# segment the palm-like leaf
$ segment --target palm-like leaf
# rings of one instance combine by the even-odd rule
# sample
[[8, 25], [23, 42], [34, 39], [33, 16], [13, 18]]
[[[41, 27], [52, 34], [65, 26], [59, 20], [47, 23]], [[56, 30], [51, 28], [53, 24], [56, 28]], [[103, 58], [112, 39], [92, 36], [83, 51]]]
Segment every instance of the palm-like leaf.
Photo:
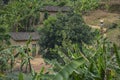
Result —
[[64, 69], [59, 70], [61, 71], [57, 73], [53, 79], [54, 80], [68, 80], [70, 74], [73, 74], [71, 73], [86, 61], [82, 58], [80, 59], [71, 61], [71, 62], [64, 67], [62, 68]]

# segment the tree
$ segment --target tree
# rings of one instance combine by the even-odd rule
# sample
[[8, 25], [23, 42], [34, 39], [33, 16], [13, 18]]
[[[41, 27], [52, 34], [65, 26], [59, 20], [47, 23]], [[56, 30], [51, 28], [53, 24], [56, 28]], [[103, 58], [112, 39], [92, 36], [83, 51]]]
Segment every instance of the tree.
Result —
[[[76, 0], [76, 2], [75, 4], [74, 2], [74, 7], [75, 11], [80, 13], [81, 12], [85, 12], [91, 10], [92, 10], [98, 7], [98, 4], [99, 0]], [[73, 1], [75, 2], [75, 0]]]
[[89, 44], [91, 41], [92, 40], [94, 39], [94, 34], [95, 36], [94, 32], [91, 32], [91, 28], [87, 25], [85, 23], [83, 20], [83, 19], [80, 15], [73, 12], [69, 12], [68, 14], [60, 15], [59, 14], [56, 18], [50, 17], [44, 22], [44, 27], [41, 28], [39, 32], [41, 37], [39, 43], [41, 47], [40, 49], [43, 51], [43, 56], [50, 57], [52, 57], [52, 53], [51, 53], [50, 49], [54, 49], [55, 47], [55, 45], [60, 46], [62, 46], [62, 42], [67, 40], [73, 42], [71, 43], [75, 43], [79, 44], [79, 45], [81, 49], [82, 52], [82, 42]]
[[30, 31], [31, 27], [33, 27], [38, 24], [39, 24], [39, 19], [40, 17], [39, 10], [41, 6], [41, 1], [36, 0], [32, 1], [28, 0], [11, 0], [8, 5], [7, 5], [0, 9], [0, 18], [2, 18], [0, 21], [1, 24], [9, 25], [8, 26], [11, 32], [12, 31]]
[[[10, 40], [9, 42], [10, 37], [9, 32], [13, 30], [10, 29], [14, 29], [15, 32], [17, 28], [18, 29], [21, 29], [21, 26], [23, 30], [21, 31], [29, 31], [28, 28], [28, 27], [32, 27], [37, 24], [38, 24], [39, 19], [38, 21], [37, 19], [39, 18], [39, 10], [41, 6], [40, 1], [36, 0], [32, 1], [28, 0], [9, 0], [10, 1], [8, 4], [3, 6], [3, 5], [2, 0], [0, 0], [0, 6], [1, 6], [3, 7], [0, 7], [0, 73], [2, 70], [2, 72], [6, 70], [7, 69], [6, 65], [7, 66], [11, 65], [11, 69], [13, 67], [14, 59], [15, 58], [17, 58], [13, 56], [16, 55], [12, 53], [14, 53], [14, 50], [12, 49], [16, 49], [18, 48], [12, 48], [14, 47], [10, 45]], [[24, 59], [28, 61], [27, 66], [29, 63], [30, 71], [31, 71], [32, 67], [31, 69], [30, 59], [31, 59], [29, 55], [28, 47], [27, 45], [26, 52], [27, 54], [25, 58], [27, 59]], [[25, 53], [23, 50], [23, 54]], [[3, 0], [6, 1], [9, 1], [7, 0]], [[20, 49], [18, 52], [21, 51]]]

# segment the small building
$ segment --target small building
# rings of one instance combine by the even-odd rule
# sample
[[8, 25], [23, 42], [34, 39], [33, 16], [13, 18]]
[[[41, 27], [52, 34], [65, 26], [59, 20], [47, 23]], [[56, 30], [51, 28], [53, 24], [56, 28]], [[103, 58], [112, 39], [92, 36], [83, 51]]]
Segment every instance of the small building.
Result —
[[68, 6], [45, 6], [41, 8], [40, 11], [40, 23], [43, 23], [44, 20], [47, 19], [48, 16], [55, 16], [56, 14], [56, 13], [60, 12], [65, 13], [69, 11], [70, 11], [70, 7]]
[[[31, 51], [32, 49], [32, 55], [34, 58], [37, 54], [38, 56], [39, 46], [38, 44], [39, 36], [37, 32], [12, 32], [10, 33], [11, 39], [10, 38], [11, 45], [16, 46], [26, 46], [26, 42], [29, 40], [31, 40], [31, 41], [28, 47], [30, 48]], [[30, 39], [30, 37], [31, 37], [31, 38]]]
[[[12, 32], [10, 33], [11, 39], [10, 38], [11, 45], [16, 46], [25, 46], [27, 41], [30, 39], [30, 35], [31, 37], [31, 41], [29, 45], [29, 47], [32, 51], [32, 56], [36, 56], [38, 54], [39, 50], [38, 39], [39, 41], [39, 36], [37, 32], [16, 32], [16, 30], [15, 28], [15, 32]], [[70, 11], [70, 7], [66, 6], [45, 6], [41, 8], [40, 11], [40, 22], [41, 24], [39, 25], [42, 25], [43, 21], [49, 17], [50, 16], [57, 16], [55, 15], [59, 12], [65, 13], [69, 11]], [[36, 26], [35, 28], [37, 28]]]

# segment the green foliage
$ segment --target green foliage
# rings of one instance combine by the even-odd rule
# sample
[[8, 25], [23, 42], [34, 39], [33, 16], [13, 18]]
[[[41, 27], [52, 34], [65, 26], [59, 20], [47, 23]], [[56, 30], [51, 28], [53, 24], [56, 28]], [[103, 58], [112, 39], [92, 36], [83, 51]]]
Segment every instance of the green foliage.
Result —
[[[11, 46], [8, 48], [4, 49], [1, 51], [0, 52], [0, 65], [1, 63], [0, 68], [0, 74], [1, 72], [4, 76], [0, 76], [3, 80], [10, 80], [8, 79], [12, 80], [10, 79], [16, 80], [24, 80], [23, 77], [24, 79], [24, 77], [25, 76], [25, 78], [25, 80], [31, 80], [27, 77], [26, 76], [27, 75], [25, 75], [23, 76], [23, 75], [21, 72], [19, 75], [19, 79], [18, 78], [18, 73], [17, 73], [13, 72], [13, 68], [14, 68], [15, 62], [18, 58], [19, 59], [21, 60], [20, 68], [22, 72], [23, 71], [23, 67], [26, 67], [26, 71], [25, 69], [26, 73], [27, 71], [31, 72], [32, 68], [30, 61], [32, 58], [29, 54], [30, 52], [30, 50], [28, 50], [28, 45], [30, 44], [30, 40], [25, 44], [27, 45], [23, 47], [15, 46]], [[6, 73], [6, 72], [9, 73], [4, 75], [3, 73]], [[8, 72], [12, 72], [14, 73], [12, 74], [11, 74]], [[14, 51], [16, 51], [16, 54], [14, 54]]]
[[116, 61], [117, 61], [119, 68], [120, 66], [120, 57], [118, 53], [119, 53], [118, 50], [117, 46], [114, 44], [114, 52], [116, 57]]
[[54, 80], [68, 80], [70, 74], [76, 69], [84, 63], [84, 60], [80, 59], [76, 60], [74, 60], [69, 63], [65, 66], [64, 65], [63, 69], [59, 70], [61, 71], [57, 73], [53, 79]]
[[19, 0], [14, 0], [16, 1], [10, 1], [8, 5], [4, 6], [1, 10], [0, 8], [0, 14], [3, 14], [1, 15], [0, 16], [0, 23], [4, 25], [4, 24], [9, 26], [7, 27], [13, 31], [15, 31], [19, 29], [20, 31], [22, 28], [22, 31], [26, 31], [30, 29], [28, 28], [35, 26], [33, 25], [39, 24], [39, 15], [40, 17], [39, 12], [39, 10], [41, 6], [40, 2], [41, 4], [41, 2], [37, 0], [32, 1], [28, 0], [23, 1]]
[[57, 6], [69, 6], [74, 9], [75, 12], [80, 13], [84, 12], [95, 9], [98, 7], [99, 3], [100, 0], [42, 0], [42, 2], [44, 6], [48, 5]]
[[42, 0], [42, 3], [45, 7], [46, 5], [59, 6], [64, 6], [68, 4], [69, 0]]
[[113, 29], [118, 27], [119, 26], [115, 23], [112, 23], [109, 27], [109, 29]]
[[[21, 59], [21, 63], [20, 68], [22, 71], [23, 66], [26, 65], [26, 72], [29, 64], [29, 68], [30, 70], [28, 71], [31, 71], [31, 67], [32, 69], [30, 62], [30, 60], [33, 58], [29, 55], [30, 51], [29, 49], [28, 51], [28, 47], [31, 41], [29, 40], [26, 44], [26, 46], [25, 47], [13, 46], [5, 45], [7, 46], [2, 45], [2, 49], [0, 46], [1, 51], [0, 49], [0, 73], [3, 73], [1, 74], [8, 72], [12, 72], [15, 64], [16, 58], [19, 59], [17, 58]], [[5, 42], [2, 42], [2, 44], [6, 44], [5, 41], [6, 39], [3, 38], [3, 40], [0, 40]], [[7, 77], [9, 76], [5, 76], [5, 79]], [[4, 37], [4, 35], [0, 36], [3, 37]], [[3, 77], [4, 79], [4, 76], [0, 76], [1, 77]], [[3, 35], [5, 33], [4, 31]], [[15, 53], [16, 51], [16, 55]], [[17, 77], [16, 75], [15, 77]]]
[[[74, 70], [67, 80], [119, 80], [119, 76], [117, 75], [120, 75], [119, 70], [120, 72], [119, 63], [119, 57], [120, 57], [118, 53], [119, 53], [119, 48], [116, 48], [118, 47], [114, 45], [114, 46], [105, 39], [106, 38], [99, 37], [97, 41], [94, 42], [92, 46], [89, 46], [83, 43], [84, 44], [83, 47], [83, 52], [85, 53], [81, 53], [80, 50], [79, 46], [73, 44], [66, 46], [66, 44], [62, 47], [67, 47], [65, 48], [58, 47], [56, 51], [64, 60], [66, 64], [70, 62], [72, 60], [77, 58], [82, 57], [86, 62], [79, 67]], [[55, 80], [59, 80], [60, 79], [62, 80], [63, 77], [67, 75], [65, 74], [68, 70], [68, 69], [67, 67], [64, 71], [63, 68], [60, 69], [65, 73], [62, 73], [62, 76], [57, 76]], [[67, 56], [64, 52], [68, 53], [69, 55]], [[111, 50], [112, 49], [115, 51], [111, 52]], [[63, 66], [61, 65], [62, 67], [66, 67], [63, 65]], [[81, 63], [76, 63], [79, 64]], [[57, 72], [59, 72], [58, 70]]]
[[99, 0], [70, 0], [74, 2], [73, 6], [74, 5], [75, 12], [82, 13], [80, 12], [84, 12], [95, 9], [98, 7]]
[[32, 80], [41, 80], [42, 76], [44, 72], [44, 68], [43, 66], [39, 73], [36, 73], [33, 69], [32, 74], [33, 77]]
[[4, 1], [0, 0], [0, 9], [2, 6], [3, 2]]
[[59, 15], [55, 18], [52, 17], [48, 18], [49, 19], [44, 22], [44, 27], [42, 27], [39, 31], [39, 33], [41, 37], [39, 43], [41, 47], [40, 49], [43, 51], [43, 56], [49, 57], [51, 56], [52, 58], [52, 55], [50, 49], [54, 49], [55, 47], [55, 45], [60, 46], [62, 46], [62, 42], [65, 40], [71, 41], [73, 43], [78, 43], [81, 47], [82, 43], [83, 42], [89, 44], [94, 38], [95, 33], [94, 32], [93, 33], [91, 29], [88, 25], [87, 26], [83, 20], [83, 18], [78, 14], [71, 12], [70, 12], [66, 15]]
[[[56, 60], [52, 66], [53, 69], [51, 74], [48, 73], [44, 74], [44, 69], [43, 67], [39, 73], [34, 72], [34, 70], [32, 71], [32, 75], [28, 75], [21, 73], [13, 73], [3, 74], [4, 71], [8, 71], [13, 69], [14, 65], [15, 59], [16, 58], [20, 57], [21, 61], [21, 71], [24, 65], [25, 66], [27, 71], [29, 64], [30, 71], [32, 70], [31, 66], [30, 61], [32, 58], [29, 54], [30, 52], [28, 46], [31, 40], [27, 42], [25, 47], [13, 47], [9, 46], [9, 42], [10, 36], [8, 35], [8, 31], [13, 28], [17, 30], [18, 29], [24, 31], [29, 31], [28, 27], [32, 27], [39, 23], [39, 10], [42, 4], [43, 5], [58, 5], [60, 6], [69, 5], [72, 3], [68, 0], [17, 0], [11, 0], [8, 4], [1, 7], [1, 0], [0, 1], [0, 79], [5, 80], [37, 80], [52, 80], [50, 79], [57, 80], [119, 80], [120, 70], [120, 60], [119, 49], [115, 44], [114, 46], [107, 42], [106, 39], [99, 37], [97, 41], [94, 41], [94, 36], [96, 35], [89, 26], [87, 26], [80, 15], [73, 12], [68, 12], [70, 13], [66, 15], [60, 15], [56, 17], [49, 17], [44, 23], [44, 27], [40, 29], [40, 34], [41, 38], [39, 44], [40, 42], [41, 49], [43, 52], [43, 56], [46, 57], [58, 59], [56, 63]], [[91, 10], [97, 7], [98, 5], [98, 1], [96, 0], [71, 0], [74, 4], [71, 5], [74, 6], [75, 12], [85, 11]], [[13, 54], [14, 49], [17, 49], [17, 54], [15, 55]], [[89, 45], [92, 40], [93, 44], [94, 45]], [[41, 1], [45, 2], [41, 4]], [[23, 30], [25, 26], [26, 30]], [[113, 52], [111, 52], [111, 49], [113, 49]], [[112, 26], [115, 27], [115, 25]], [[30, 77], [25, 77], [28, 76]]]
[[[0, 72], [2, 72], [9, 71], [7, 72], [11, 71], [12, 73], [15, 64], [15, 60], [19, 58], [21, 59], [21, 63], [20, 67], [21, 71], [23, 67], [25, 64], [27, 68], [28, 64], [29, 64], [29, 68], [30, 66], [29, 60], [30, 60], [33, 58], [27, 54], [25, 50], [27, 48], [25, 47], [19, 47], [15, 46], [11, 46], [8, 48], [4, 49], [0, 51]], [[18, 52], [15, 54], [14, 51]], [[27, 69], [26, 70], [27, 72]]]
[[5, 25], [0, 25], [0, 72], [4, 72], [8, 67], [7, 63], [10, 59], [11, 60], [11, 64], [12, 63], [14, 59], [12, 54], [12, 50], [14, 50], [8, 46], [10, 46], [10, 42], [9, 41], [10, 37], [7, 30], [7, 26]]
[[48, 19], [49, 15], [48, 11], [47, 13], [46, 11], [44, 14], [44, 20]]
[[4, 75], [6, 76], [2, 77], [1, 78], [0, 80], [32, 80], [32, 75], [31, 74], [27, 74], [20, 72], [14, 72], [12, 73], [8, 73]]
[[[30, 39], [26, 42], [26, 46], [20, 47], [17, 48], [16, 51], [17, 49], [17, 54], [14, 56], [18, 58], [18, 56], [21, 60], [21, 63], [20, 67], [21, 71], [23, 71], [23, 67], [26, 66], [26, 70], [24, 71], [28, 72], [27, 71], [31, 72], [32, 71], [32, 67], [30, 61], [32, 59], [34, 59], [30, 56], [31, 50], [29, 49], [29, 45], [31, 41], [31, 36]], [[29, 69], [29, 70], [28, 71], [28, 69]]]
[[19, 75], [19, 80], [24, 80], [23, 75], [21, 72]]
[[64, 67], [59, 70], [59, 72], [55, 73], [57, 72], [52, 72], [52, 74], [44, 74], [43, 72], [44, 68], [42, 68], [40, 72], [38, 74], [33, 71], [33, 80], [68, 80], [69, 76], [70, 75], [71, 75], [73, 71], [83, 64], [84, 64], [85, 60], [84, 62], [83, 58], [78, 58], [80, 59], [75, 59], [67, 63]]
[[7, 28], [9, 28], [5, 25], [0, 25], [0, 50], [2, 50], [9, 46], [10, 45], [9, 38], [10, 40], [10, 36], [9, 36]]
[[[30, 0], [24, 0], [26, 1], [18, 0], [10, 0], [8, 4], [7, 5], [3, 5], [3, 3], [2, 5], [3, 1], [0, 1], [2, 8], [1, 6], [0, 10], [0, 14], [3, 14], [1, 15], [0, 16], [0, 22], [3, 26], [4, 24], [7, 25], [11, 32], [12, 31], [31, 31], [32, 26], [33, 27], [39, 24], [40, 22], [39, 23], [40, 19], [39, 21], [40, 16], [39, 11], [41, 7], [42, 6], [49, 5], [64, 6], [64, 5], [66, 6], [70, 6], [72, 5], [71, 1], [67, 0], [32, 0], [34, 1]], [[88, 0], [90, 1], [84, 0], [80, 0], [82, 1], [76, 0], [75, 8], [75, 12], [76, 10], [80, 11], [83, 10], [81, 11], [85, 11], [92, 8], [93, 10], [93, 6], [96, 6], [97, 5], [97, 1], [93, 0]], [[35, 30], [33, 29], [32, 29], [33, 32]]]
[[[98, 40], [95, 40], [91, 46], [87, 45], [83, 43], [83, 51], [84, 53], [81, 52], [79, 47], [78, 44], [71, 44], [71, 42], [66, 42], [66, 40], [63, 44], [63, 47], [59, 46], [56, 46], [56, 49], [52, 51], [54, 51], [57, 52], [62, 58], [65, 62], [65, 65], [57, 63], [52, 65], [53, 71], [49, 73], [45, 73], [44, 75], [44, 69], [43, 67], [39, 73], [32, 71], [32, 80], [119, 80], [120, 71], [119, 62], [120, 55], [118, 53], [120, 52], [119, 48], [115, 45], [113, 45], [106, 40], [106, 38], [98, 37]], [[57, 71], [53, 69], [56, 68], [54, 67], [59, 68]], [[112, 49], [115, 51], [111, 52], [111, 50]], [[24, 76], [26, 75], [24, 74], [23, 74]], [[20, 77], [23, 78], [23, 76]], [[66, 54], [67, 52], [67, 56]], [[26, 78], [25, 80], [27, 80]], [[51, 64], [51, 61], [50, 62]]]

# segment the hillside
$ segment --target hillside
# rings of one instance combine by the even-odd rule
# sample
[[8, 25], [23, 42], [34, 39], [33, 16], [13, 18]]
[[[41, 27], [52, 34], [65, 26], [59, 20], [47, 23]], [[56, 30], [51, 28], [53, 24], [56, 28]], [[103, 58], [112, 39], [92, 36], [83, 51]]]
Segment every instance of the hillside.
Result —
[[[100, 22], [100, 20], [104, 20], [104, 28], [107, 28], [107, 32], [105, 33], [110, 41], [117, 44], [119, 47], [120, 45], [120, 39], [118, 39], [118, 37], [120, 34], [120, 27], [119, 29], [120, 25], [120, 14], [118, 13], [114, 13], [116, 12], [112, 13], [107, 11], [101, 10], [100, 9], [98, 10], [92, 11], [83, 16], [83, 17], [85, 21], [88, 25], [92, 25], [93, 28], [98, 28], [99, 30], [100, 26], [99, 28]], [[117, 28], [111, 29], [108, 28], [112, 27], [113, 24], [117, 24], [118, 25]]]

